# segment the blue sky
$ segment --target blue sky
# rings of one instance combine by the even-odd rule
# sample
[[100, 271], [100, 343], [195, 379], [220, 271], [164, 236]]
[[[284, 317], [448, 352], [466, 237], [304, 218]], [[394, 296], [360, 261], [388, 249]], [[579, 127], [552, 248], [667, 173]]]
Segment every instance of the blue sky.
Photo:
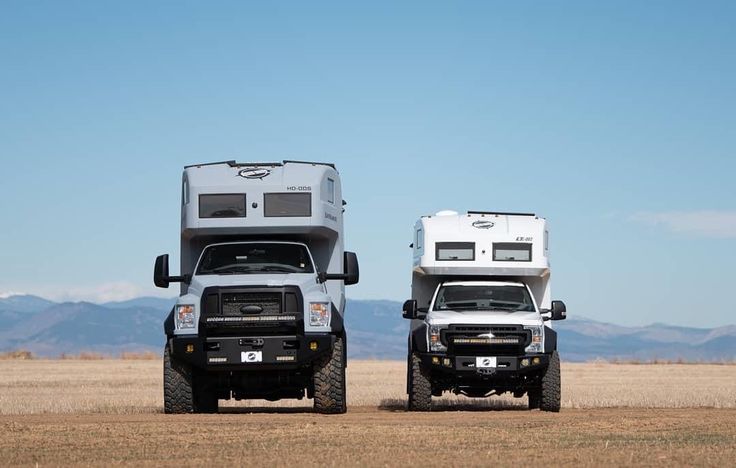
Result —
[[154, 256], [178, 251], [179, 181], [184, 164], [231, 159], [240, 161], [317, 160], [335, 162], [341, 171], [347, 207], [347, 245], [361, 257], [362, 283], [349, 289], [350, 297], [403, 300], [410, 295], [410, 230], [417, 217], [446, 208], [533, 211], [550, 220], [554, 297], [566, 300], [570, 313], [623, 324], [667, 323], [710, 326], [736, 322], [732, 296], [736, 247], [736, 5], [732, 2], [365, 2], [42, 2], [4, 1], [0, 6], [0, 294], [24, 291], [58, 299], [107, 300], [145, 294], [171, 294], [152, 287], [151, 274]]

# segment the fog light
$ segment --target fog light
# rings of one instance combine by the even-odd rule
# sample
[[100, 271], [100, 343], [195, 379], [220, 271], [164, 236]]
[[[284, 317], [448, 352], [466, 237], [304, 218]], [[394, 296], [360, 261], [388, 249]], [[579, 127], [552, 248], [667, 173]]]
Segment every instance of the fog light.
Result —
[[535, 364], [539, 364], [541, 361], [539, 357], [535, 357], [534, 359], [533, 357], [532, 363]]
[[186, 352], [189, 353], [193, 353], [194, 351], [194, 345], [192, 344], [187, 344], [186, 347]]
[[527, 367], [529, 364], [529, 359], [522, 359], [521, 364], [522, 367]]
[[315, 351], [318, 349], [318, 343], [315, 341], [313, 341], [309, 343], [309, 346], [310, 350]]
[[448, 358], [443, 358], [443, 365], [447, 367], [450, 367], [451, 365], [451, 360]]
[[432, 363], [436, 365], [440, 364], [440, 360], [439, 357], [435, 356], [433, 356], [432, 359]]

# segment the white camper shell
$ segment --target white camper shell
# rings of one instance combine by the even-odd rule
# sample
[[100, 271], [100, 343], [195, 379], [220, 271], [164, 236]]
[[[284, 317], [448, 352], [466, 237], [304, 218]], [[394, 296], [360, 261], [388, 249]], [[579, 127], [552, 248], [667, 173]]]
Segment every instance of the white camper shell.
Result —
[[412, 291], [412, 298], [417, 299], [420, 307], [427, 307], [438, 284], [446, 280], [461, 277], [495, 278], [523, 282], [529, 286], [536, 301], [541, 309], [551, 308], [550, 289], [550, 272], [547, 221], [532, 214], [510, 213], [497, 213], [470, 211], [464, 215], [449, 211], [442, 211], [432, 216], [422, 216], [414, 226]]
[[[302, 242], [308, 246], [317, 268], [320, 272], [343, 272], [343, 203], [341, 183], [338, 171], [333, 164], [287, 161], [276, 163], [244, 163], [228, 162], [186, 166], [182, 179], [181, 233], [181, 270], [183, 275], [191, 275], [204, 248], [208, 245], [235, 240], [264, 239]], [[329, 280], [325, 285], [341, 313], [345, 305], [344, 283]], [[188, 284], [182, 283], [182, 295], [187, 292]]]
[[166, 287], [172, 282], [181, 282], [180, 297], [164, 325], [168, 340], [165, 351], [164, 396], [166, 412], [216, 412], [219, 399], [249, 399], [314, 398], [315, 410], [324, 413], [340, 413], [346, 410], [345, 386], [346, 338], [344, 327], [345, 286], [358, 282], [357, 256], [344, 250], [343, 214], [344, 208], [340, 176], [333, 164], [295, 161], [276, 163], [241, 163], [226, 161], [184, 167], [181, 189], [181, 275], [171, 277], [168, 272], [168, 255], [161, 255], [156, 262], [154, 281], [157, 286]]
[[471, 211], [461, 214], [451, 211], [441, 211], [434, 215], [421, 217], [413, 228], [412, 298], [404, 304], [404, 317], [411, 320], [408, 348], [407, 390], [410, 410], [430, 410], [432, 397], [450, 391], [478, 398], [511, 391], [517, 397], [528, 395], [530, 407], [553, 411], [559, 410], [559, 363], [556, 334], [547, 321], [565, 319], [566, 313], [563, 302], [551, 300], [550, 289], [549, 237], [547, 221], [533, 214]]

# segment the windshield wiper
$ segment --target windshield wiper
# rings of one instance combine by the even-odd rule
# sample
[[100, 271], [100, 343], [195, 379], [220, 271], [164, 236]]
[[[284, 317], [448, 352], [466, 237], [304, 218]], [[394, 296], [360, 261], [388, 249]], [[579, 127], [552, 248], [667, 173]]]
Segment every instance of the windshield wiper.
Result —
[[264, 266], [266, 267], [261, 267], [254, 270], [255, 271], [279, 272], [292, 273], [296, 273], [298, 272], [286, 267], [272, 266]]
[[251, 271], [254, 269], [250, 266], [244, 265], [228, 265], [216, 268], [205, 272], [211, 274], [234, 274], [240, 272], [244, 272], [246, 273]]

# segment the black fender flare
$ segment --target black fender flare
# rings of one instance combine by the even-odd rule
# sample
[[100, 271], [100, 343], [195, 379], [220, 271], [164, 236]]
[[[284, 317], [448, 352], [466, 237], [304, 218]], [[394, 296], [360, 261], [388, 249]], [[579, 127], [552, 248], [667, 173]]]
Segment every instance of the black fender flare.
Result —
[[169, 314], [164, 321], [163, 324], [164, 331], [167, 337], [170, 338], [174, 336], [174, 327], [175, 329], [174, 319], [175, 305], [171, 310]]
[[552, 354], [552, 352], [557, 350], [557, 332], [553, 329], [549, 327], [545, 326], [544, 329], [544, 353]]

